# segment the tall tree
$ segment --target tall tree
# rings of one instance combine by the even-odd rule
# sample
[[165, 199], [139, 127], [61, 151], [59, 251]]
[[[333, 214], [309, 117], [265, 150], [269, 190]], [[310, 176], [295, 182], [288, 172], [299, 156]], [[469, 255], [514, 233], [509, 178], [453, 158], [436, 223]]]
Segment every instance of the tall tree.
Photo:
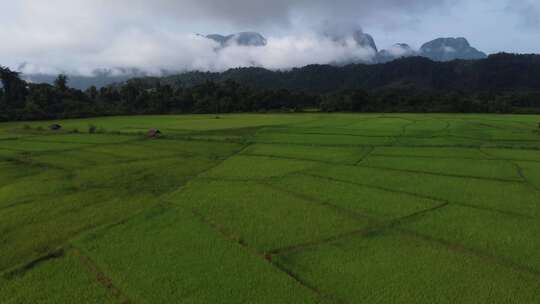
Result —
[[68, 87], [67, 85], [69, 80], [68, 76], [60, 73], [54, 82], [55, 87], [62, 92], [63, 92], [67, 91]]
[[6, 67], [0, 66], [0, 78], [3, 88], [3, 101], [6, 107], [11, 108], [16, 108], [24, 106], [24, 100], [27, 92], [26, 83], [25, 81], [21, 79], [19, 73], [11, 70]]

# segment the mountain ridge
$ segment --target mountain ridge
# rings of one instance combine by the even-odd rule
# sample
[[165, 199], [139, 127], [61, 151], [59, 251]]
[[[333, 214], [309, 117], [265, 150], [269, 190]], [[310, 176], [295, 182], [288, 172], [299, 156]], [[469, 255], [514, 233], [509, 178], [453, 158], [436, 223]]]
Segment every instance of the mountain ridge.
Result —
[[[499, 53], [490, 56], [485, 59], [473, 60], [457, 60], [442, 62], [436, 62], [424, 57], [407, 57], [384, 63], [374, 64], [351, 64], [343, 66], [323, 65], [310, 65], [285, 71], [273, 71], [258, 67], [236, 68], [219, 73], [205, 72], [191, 72], [159, 78], [153, 77], [145, 79], [150, 82], [159, 82], [163, 85], [170, 85], [177, 88], [195, 86], [209, 81], [220, 82], [233, 81], [260, 89], [266, 89], [273, 90], [284, 89], [296, 91], [311, 91], [322, 93], [343, 90], [368, 89], [369, 90], [393, 87], [402, 87], [432, 90], [467, 91], [483, 90], [498, 91], [523, 89], [524, 90], [540, 90], [540, 55], [534, 54], [521, 55], [505, 53]], [[528, 70], [527, 74], [523, 74], [522, 70]]]
[[[373, 49], [373, 57], [369, 59], [360, 59], [341, 62], [336, 62], [335, 65], [341, 66], [354, 63], [371, 64], [387, 63], [403, 57], [413, 57], [418, 56], [428, 58], [434, 61], [471, 60], [486, 59], [487, 55], [471, 46], [467, 39], [462, 37], [454, 38], [438, 38], [423, 44], [419, 50], [415, 50], [409, 45], [405, 43], [397, 43], [387, 49], [379, 49], [373, 36], [360, 30], [355, 30], [346, 35], [341, 35], [324, 34], [329, 38], [337, 42], [346, 43], [349, 36], [360, 47]], [[72, 86], [79, 89], [86, 89], [92, 86], [103, 87], [115, 83], [124, 82], [132, 78], [149, 76], [150, 74], [138, 69], [119, 69], [120, 73], [111, 73], [112, 69], [107, 70], [101, 69], [95, 71], [93, 76], [68, 75]], [[218, 52], [222, 49], [235, 45], [242, 47], [267, 47], [267, 39], [258, 32], [240, 32], [228, 35], [215, 34], [205, 35], [197, 34], [200, 36], [218, 43], [219, 47], [214, 51]], [[58, 75], [40, 74], [29, 74], [22, 77], [31, 82], [52, 84]], [[180, 72], [161, 71], [162, 77]]]

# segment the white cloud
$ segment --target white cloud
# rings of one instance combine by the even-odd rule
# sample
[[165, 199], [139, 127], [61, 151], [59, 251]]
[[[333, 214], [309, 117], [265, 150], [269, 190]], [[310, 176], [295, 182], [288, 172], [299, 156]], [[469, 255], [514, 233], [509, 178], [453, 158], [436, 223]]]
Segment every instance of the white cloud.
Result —
[[[540, 46], [536, 43], [539, 32], [523, 31], [515, 26], [519, 23], [516, 13], [530, 7], [527, 24], [534, 26], [539, 5], [535, 0], [478, 0], [484, 5], [478, 5], [466, 0], [449, 1], [445, 0], [339, 0], [335, 1], [319, 0], [115, 0], [24, 0], [5, 1], [0, 6], [0, 63], [15, 68], [26, 62], [23, 71], [53, 73], [60, 71], [89, 75], [95, 68], [134, 67], [157, 73], [160, 69], [175, 70], [189, 69], [218, 70], [240, 66], [259, 66], [281, 69], [313, 63], [324, 63], [367, 58], [373, 54], [350, 43], [338, 45], [313, 32], [340, 31], [349, 32], [351, 27], [362, 25], [374, 33], [382, 49], [396, 42], [411, 42], [417, 45], [439, 36], [469, 36], [472, 43], [489, 49], [539, 51]], [[231, 47], [219, 53], [214, 52], [213, 42], [193, 35], [193, 33], [228, 33], [244, 30], [257, 30], [268, 36], [268, 46], [264, 48]], [[332, 28], [320, 26], [326, 20], [341, 20], [340, 25]], [[494, 32], [491, 20], [496, 20], [501, 28]], [[485, 7], [500, 7], [498, 12], [487, 11]]]

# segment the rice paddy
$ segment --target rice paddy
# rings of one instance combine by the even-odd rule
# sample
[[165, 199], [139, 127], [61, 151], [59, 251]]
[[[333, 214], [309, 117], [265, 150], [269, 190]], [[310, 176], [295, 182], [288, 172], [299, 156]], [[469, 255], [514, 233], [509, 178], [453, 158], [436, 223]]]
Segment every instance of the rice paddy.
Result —
[[[537, 116], [381, 114], [310, 114], [249, 114], [227, 115], [185, 115], [114, 117], [57, 121], [63, 128], [59, 131], [48, 131], [51, 122], [0, 123], [0, 303], [440, 303], [540, 303], [540, 136]], [[154, 127], [164, 134], [158, 139], [146, 138], [145, 132]]]

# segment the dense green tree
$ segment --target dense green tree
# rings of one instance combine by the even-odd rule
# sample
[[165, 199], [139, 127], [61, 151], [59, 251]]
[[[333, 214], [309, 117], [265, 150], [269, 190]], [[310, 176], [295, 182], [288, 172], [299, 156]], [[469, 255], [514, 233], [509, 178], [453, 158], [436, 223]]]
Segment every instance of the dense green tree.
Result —
[[93, 101], [96, 101], [99, 93], [96, 87], [94, 86], [90, 86], [85, 92], [88, 97]]
[[59, 74], [54, 82], [55, 87], [62, 92], [63, 92], [67, 91], [68, 87], [68, 83], [69, 79], [67, 75], [61, 74], [60, 75]]
[[0, 120], [43, 119], [105, 115], [183, 113], [223, 113], [279, 111], [301, 111], [308, 108], [317, 108], [327, 112], [451, 112], [474, 113], [540, 113], [540, 56], [497, 54], [485, 60], [436, 63], [423, 58], [408, 58], [381, 65], [352, 65], [340, 67], [314, 65], [285, 72], [281, 71], [274, 72], [258, 68], [235, 69], [222, 73], [189, 73], [171, 78], [151, 78], [131, 79], [126, 82], [101, 88], [91, 87], [84, 92], [68, 87], [68, 78], [64, 75], [59, 75], [54, 85], [26, 83], [18, 73], [0, 66]]
[[7, 109], [13, 108], [17, 109], [18, 108], [24, 107], [24, 102], [27, 92], [26, 84], [20, 77], [19, 72], [11, 71], [9, 68], [0, 66], [0, 80], [2, 84], [3, 90], [2, 98], [4, 105]]

